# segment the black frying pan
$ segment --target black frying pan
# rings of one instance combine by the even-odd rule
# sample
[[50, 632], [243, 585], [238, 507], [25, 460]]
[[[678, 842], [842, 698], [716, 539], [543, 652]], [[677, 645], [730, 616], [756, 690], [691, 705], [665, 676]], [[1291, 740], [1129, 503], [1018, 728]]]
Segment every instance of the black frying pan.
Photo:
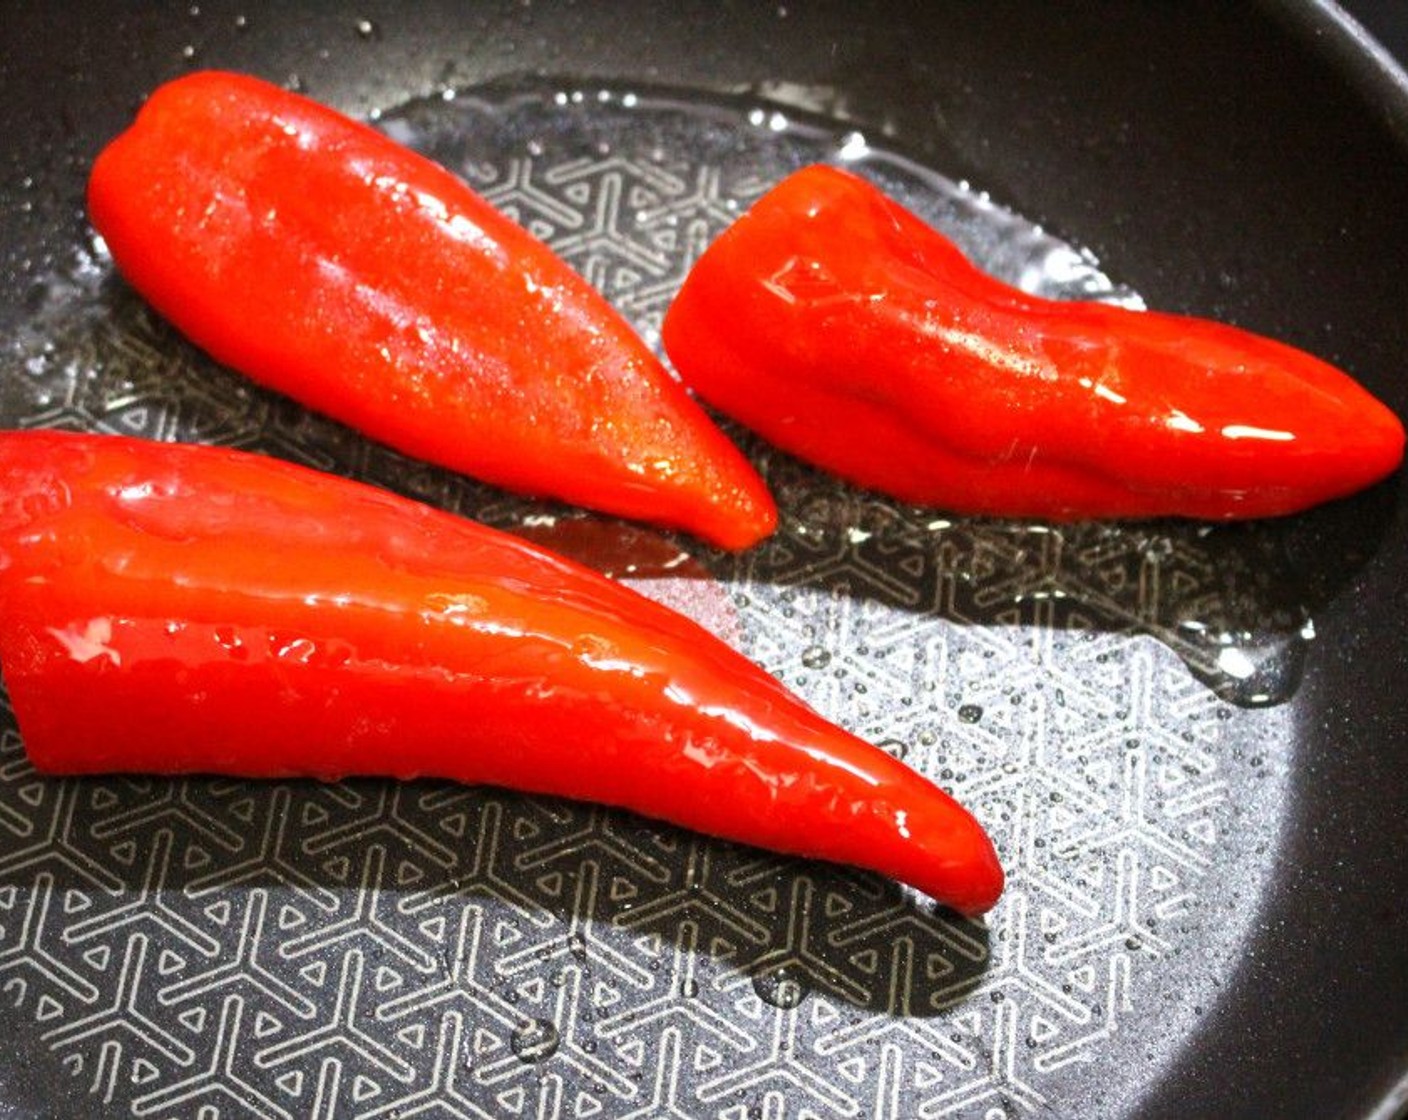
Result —
[[[819, 704], [975, 797], [1015, 874], [1008, 900], [985, 927], [962, 923], [867, 877], [751, 853], [576, 806], [429, 786], [34, 781], [11, 729], [0, 740], [0, 1017], [12, 1039], [0, 1058], [4, 1115], [299, 1116], [680, 1116], [1391, 1116], [1408, 1072], [1408, 720], [1400, 695], [1408, 676], [1408, 537], [1397, 483], [1289, 522], [1204, 535], [1181, 526], [1069, 531], [1060, 548], [1022, 526], [941, 521], [852, 493], [747, 441], [791, 513], [780, 541], [741, 561], [698, 551], [693, 585], [669, 590]], [[1160, 308], [1220, 317], [1320, 352], [1408, 414], [1408, 317], [1400, 263], [1408, 237], [1408, 92], [1332, 8], [1313, 4], [607, 4], [303, 3], [264, 8], [206, 1], [196, 5], [9, 5], [0, 42], [0, 160], [0, 419], [231, 440], [368, 478], [515, 528], [539, 508], [407, 464], [216, 369], [153, 319], [95, 255], [81, 205], [88, 162], [155, 84], [195, 66], [225, 66], [288, 82], [357, 115], [488, 83], [495, 106], [534, 91], [643, 91], [712, 106], [711, 159], [726, 163], [738, 121], [775, 112], [812, 138], [851, 134], [977, 190], [1097, 257], [1104, 271]], [[1210, 619], [1276, 654], [1276, 689], [1238, 697], [1211, 649], [1186, 641], [1189, 618]], [[573, 127], [533, 117], [559, 161], [602, 159], [589, 106], [569, 104]], [[664, 129], [678, 171], [706, 159], [678, 128]], [[1049, 610], [1011, 589], [1077, 591]], [[524, 125], [493, 156], [530, 151]], [[760, 186], [731, 164], [738, 198]], [[1164, 578], [1156, 604], [1139, 579]]]

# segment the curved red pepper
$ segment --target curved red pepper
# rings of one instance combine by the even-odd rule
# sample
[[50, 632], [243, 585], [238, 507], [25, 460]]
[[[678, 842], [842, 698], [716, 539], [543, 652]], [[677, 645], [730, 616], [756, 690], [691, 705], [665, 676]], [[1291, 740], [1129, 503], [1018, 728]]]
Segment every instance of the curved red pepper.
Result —
[[817, 166], [798, 171], [768, 193], [702, 254], [667, 315], [663, 331], [667, 352], [686, 382], [711, 403], [789, 451], [851, 480], [912, 502], [971, 513], [1054, 518], [1176, 516], [1217, 519], [1278, 515], [1343, 495], [1382, 479], [1402, 462], [1405, 430], [1395, 416], [1344, 373], [1289, 346], [1208, 321], [1084, 302], [1057, 302], [1031, 296], [978, 272], [949, 241], [863, 180], [837, 169]]
[[228, 450], [59, 433], [0, 434], [0, 662], [27, 752], [47, 772], [212, 772], [263, 777], [363, 774], [447, 778], [609, 803], [729, 839], [879, 870], [970, 914], [992, 906], [1003, 883], [992, 845], [975, 820], [946, 794], [902, 763], [822, 719], [762, 670], [682, 616], [529, 543], [375, 489], [271, 459]]
[[155, 91], [131, 128], [100, 153], [88, 183], [90, 215], [123, 275], [172, 323], [217, 360], [401, 450], [511, 489], [687, 530], [727, 548], [743, 548], [771, 532], [777, 514], [764, 485], [746, 461], [598, 293], [542, 244], [442, 168], [330, 109], [251, 77], [212, 72], [183, 77]]

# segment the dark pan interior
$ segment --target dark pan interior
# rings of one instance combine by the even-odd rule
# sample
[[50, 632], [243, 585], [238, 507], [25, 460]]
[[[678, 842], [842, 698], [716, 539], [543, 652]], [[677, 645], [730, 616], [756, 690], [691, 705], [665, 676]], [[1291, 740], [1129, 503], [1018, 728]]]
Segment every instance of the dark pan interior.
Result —
[[[1155, 307], [1221, 318], [1308, 348], [1348, 369], [1403, 416], [1408, 414], [1408, 309], [1402, 277], [1408, 238], [1408, 95], [1324, 6], [1286, 3], [931, 3], [643, 4], [290, 3], [263, 8], [206, 0], [196, 5], [10, 5], [0, 37], [0, 325], [10, 331], [35, 310], [37, 276], [87, 235], [81, 207], [86, 166], [155, 84], [198, 65], [297, 79], [310, 94], [357, 114], [442, 88], [531, 73], [741, 92], [854, 123], [952, 178], [966, 178], [1059, 235], [1088, 248]], [[1314, 613], [1316, 636], [1296, 703], [1301, 737], [1279, 859], [1234, 971], [1164, 1077], [1139, 1101], [1138, 1116], [1371, 1117], [1408, 1070], [1408, 749], [1408, 626], [1408, 530], [1396, 481], [1305, 521], [1300, 542], [1333, 571]], [[45, 1065], [18, 1045], [0, 1056], [0, 1076], [15, 1116], [46, 1115]], [[1051, 1114], [1082, 1115], [1078, 1102], [1050, 1102]]]

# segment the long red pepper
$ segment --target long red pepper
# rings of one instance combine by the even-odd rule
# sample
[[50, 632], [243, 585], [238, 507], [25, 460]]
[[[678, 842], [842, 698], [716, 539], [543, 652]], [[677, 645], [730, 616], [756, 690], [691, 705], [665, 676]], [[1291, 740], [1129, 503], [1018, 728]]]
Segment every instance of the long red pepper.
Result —
[[879, 870], [970, 914], [990, 908], [1000, 893], [1003, 874], [983, 829], [955, 801], [907, 766], [819, 717], [762, 670], [682, 616], [567, 560], [512, 537], [372, 488], [281, 462], [234, 451], [51, 432], [0, 433], [0, 663], [27, 751], [37, 768], [53, 773], [212, 772], [259, 777], [369, 775], [432, 776], [605, 802], [733, 840]]
[[216, 359], [400, 450], [520, 492], [549, 497], [689, 531], [726, 548], [744, 548], [772, 531], [776, 509], [757, 474], [601, 296], [552, 252], [444, 169], [367, 127], [303, 97], [249, 77], [212, 71], [182, 78], [156, 89], [131, 127], [98, 156], [89, 183], [90, 214], [124, 277], [172, 323]]
[[762, 198], [702, 254], [668, 313], [663, 330], [667, 352], [682, 376], [701, 396], [782, 447], [859, 484], [918, 503], [971, 513], [1060, 518], [1174, 515], [1215, 519], [1281, 515], [1350, 493], [1385, 477], [1403, 461], [1404, 431], [1400, 420], [1343, 372], [1289, 346], [1208, 321], [1084, 302], [1057, 302], [1031, 296], [980, 273], [951, 242], [861, 179], [838, 169], [814, 165], [790, 176]]

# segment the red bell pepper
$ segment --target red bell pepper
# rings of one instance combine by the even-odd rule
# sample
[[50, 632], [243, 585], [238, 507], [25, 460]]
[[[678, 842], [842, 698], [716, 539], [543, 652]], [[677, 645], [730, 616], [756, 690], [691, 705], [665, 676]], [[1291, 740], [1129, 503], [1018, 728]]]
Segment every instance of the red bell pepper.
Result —
[[959, 804], [906, 765], [822, 719], [759, 668], [681, 615], [535, 545], [364, 485], [237, 451], [50, 432], [0, 433], [0, 662], [29, 757], [45, 773], [208, 772], [256, 777], [375, 775], [446, 778], [608, 803], [729, 839], [881, 871], [970, 914], [990, 908], [1002, 888], [1002, 873], [987, 835]]
[[296, 94], [245, 76], [214, 72], [187, 76], [155, 90], [131, 127], [100, 154], [90, 175], [90, 214], [122, 274], [165, 318], [219, 361], [411, 455], [511, 488], [690, 531], [725, 548], [745, 548], [773, 530], [776, 508], [755, 472], [598, 292], [543, 245], [444, 169], [370, 128]]
[[1217, 519], [1279, 515], [1350, 493], [1385, 477], [1402, 462], [1405, 430], [1397, 418], [1346, 374], [1289, 346], [1208, 321], [1087, 302], [1048, 301], [1025, 293], [977, 271], [951, 242], [863, 180], [834, 168], [815, 166], [796, 172], [763, 197], [701, 255], [667, 314], [663, 331], [667, 352], [685, 381], [706, 400], [799, 457], [906, 501], [969, 513], [1053, 518], [1177, 516]]

